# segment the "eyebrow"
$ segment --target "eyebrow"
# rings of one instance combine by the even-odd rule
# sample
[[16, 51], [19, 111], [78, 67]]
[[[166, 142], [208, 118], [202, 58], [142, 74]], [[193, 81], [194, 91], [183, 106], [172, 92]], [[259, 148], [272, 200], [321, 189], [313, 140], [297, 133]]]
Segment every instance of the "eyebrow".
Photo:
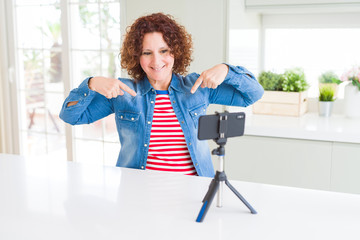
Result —
[[[162, 47], [160, 48], [158, 49], [160, 50], [169, 49], [169, 47]], [[151, 51], [153, 50], [147, 49], [143, 49], [143, 51]]]

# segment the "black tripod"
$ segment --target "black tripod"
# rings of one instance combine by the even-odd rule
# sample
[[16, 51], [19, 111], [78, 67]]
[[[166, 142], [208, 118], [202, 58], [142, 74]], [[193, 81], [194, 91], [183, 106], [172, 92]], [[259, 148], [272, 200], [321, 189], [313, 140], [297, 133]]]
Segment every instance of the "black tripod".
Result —
[[196, 222], [202, 222], [204, 219], [210, 207], [214, 197], [218, 191], [218, 202], [217, 206], [222, 208], [222, 196], [223, 184], [224, 182], [241, 201], [245, 204], [252, 214], [256, 214], [256, 211], [245, 199], [230, 183], [227, 179], [226, 175], [224, 171], [224, 162], [225, 150], [224, 146], [227, 140], [224, 136], [224, 132], [226, 132], [226, 120], [227, 120], [226, 116], [222, 116], [221, 114], [217, 114], [220, 115], [219, 130], [220, 137], [213, 140], [220, 146], [212, 151], [212, 155], [216, 155], [219, 156], [219, 171], [216, 171], [215, 177], [212, 180], [210, 184], [209, 189], [205, 196], [203, 200], [203, 204], [197, 217]]

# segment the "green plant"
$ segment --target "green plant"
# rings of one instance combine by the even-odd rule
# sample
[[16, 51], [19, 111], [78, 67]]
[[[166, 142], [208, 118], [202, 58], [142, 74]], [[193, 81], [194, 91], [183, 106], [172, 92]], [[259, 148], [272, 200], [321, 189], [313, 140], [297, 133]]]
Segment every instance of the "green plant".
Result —
[[332, 71], [329, 71], [322, 73], [319, 78], [319, 82], [322, 83], [333, 83], [340, 84], [342, 82], [336, 74]]
[[307, 82], [306, 83], [305, 75], [303, 69], [299, 68], [292, 68], [294, 69], [289, 69], [285, 71], [284, 76], [284, 80], [282, 84], [282, 89], [283, 91], [292, 92], [301, 92], [306, 90], [309, 86]]
[[334, 98], [335, 89], [331, 86], [327, 85], [325, 85], [319, 88], [319, 101], [332, 101], [336, 100]]
[[262, 72], [261, 72], [258, 78], [260, 84], [263, 86], [264, 90], [275, 91], [281, 91], [282, 89], [282, 83], [284, 80], [284, 78], [283, 74], [277, 74], [270, 71], [264, 71]]

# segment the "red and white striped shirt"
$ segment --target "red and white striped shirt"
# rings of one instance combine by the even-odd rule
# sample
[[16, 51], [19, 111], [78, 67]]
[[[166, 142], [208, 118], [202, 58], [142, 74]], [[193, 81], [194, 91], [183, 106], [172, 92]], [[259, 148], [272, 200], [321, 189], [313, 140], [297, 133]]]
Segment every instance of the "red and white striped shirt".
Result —
[[168, 91], [157, 91], [152, 126], [151, 131], [149, 149], [148, 153], [146, 169], [162, 171], [176, 172], [188, 175], [197, 175], [196, 171], [194, 167], [188, 150], [183, 132], [174, 111], [172, 107], [168, 93]]

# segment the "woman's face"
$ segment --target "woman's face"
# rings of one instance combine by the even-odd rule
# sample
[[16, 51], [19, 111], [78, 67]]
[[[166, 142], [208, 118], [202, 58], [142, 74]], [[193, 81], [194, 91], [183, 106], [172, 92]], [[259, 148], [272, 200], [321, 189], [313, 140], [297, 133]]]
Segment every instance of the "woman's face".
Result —
[[167, 90], [170, 84], [172, 75], [172, 71], [174, 63], [174, 56], [170, 53], [170, 49], [164, 40], [162, 33], [156, 32], [146, 33], [144, 36], [142, 53], [140, 57], [140, 64], [142, 68], [146, 74], [152, 86], [157, 90]]

